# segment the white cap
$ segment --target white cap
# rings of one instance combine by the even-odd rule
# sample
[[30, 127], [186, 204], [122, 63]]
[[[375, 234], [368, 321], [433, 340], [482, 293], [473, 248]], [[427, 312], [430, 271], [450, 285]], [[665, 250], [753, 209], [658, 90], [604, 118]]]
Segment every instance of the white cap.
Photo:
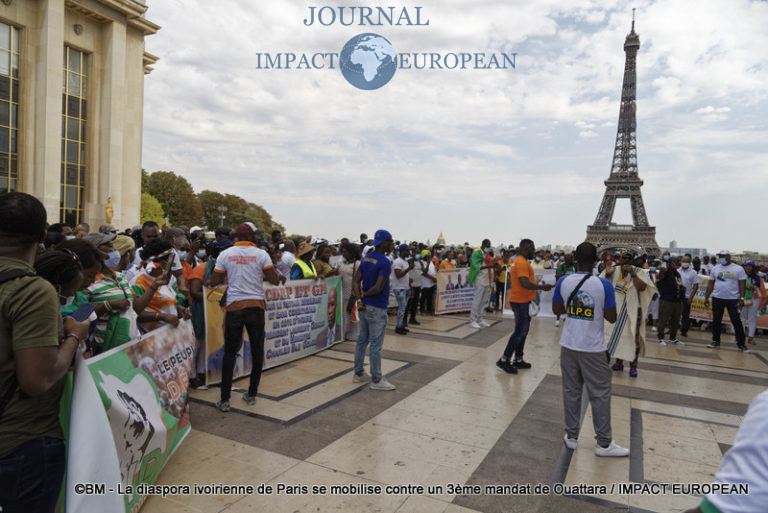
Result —
[[731, 252], [729, 250], [725, 249], [726, 250], [721, 250], [716, 254], [719, 255], [731, 255]]

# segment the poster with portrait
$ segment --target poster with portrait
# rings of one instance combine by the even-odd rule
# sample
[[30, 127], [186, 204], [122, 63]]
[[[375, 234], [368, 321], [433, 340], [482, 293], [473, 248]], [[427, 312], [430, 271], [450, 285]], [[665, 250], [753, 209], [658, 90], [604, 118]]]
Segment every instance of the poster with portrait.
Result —
[[[341, 278], [334, 277], [324, 280], [293, 280], [277, 286], [265, 285], [266, 306], [265, 321], [264, 370], [316, 353], [341, 341], [343, 336], [342, 313], [343, 308]], [[204, 288], [206, 327], [206, 376], [208, 384], [220, 382], [224, 351], [224, 326], [225, 312], [219, 303], [225, 288], [220, 287], [215, 289]], [[251, 374], [252, 361], [247, 331], [243, 330], [243, 343], [235, 359], [234, 379]]]
[[[709, 306], [705, 306], [705, 294], [709, 278], [705, 275], [699, 275], [699, 285], [697, 291], [692, 300], [689, 317], [698, 321], [712, 322], [712, 317], [711, 302]], [[763, 307], [758, 313], [756, 325], [758, 329], [768, 330], [768, 309]], [[723, 315], [723, 323], [730, 324], [730, 317], [726, 309]]]
[[[148, 497], [136, 489], [140, 485], [151, 485], [157, 482], [160, 473], [168, 460], [191, 429], [187, 390], [194, 363], [195, 338], [191, 321], [182, 321], [177, 328], [165, 326], [147, 334], [142, 338], [87, 360], [79, 359], [76, 369], [72, 406], [67, 473], [67, 511], [137, 511]], [[77, 485], [84, 483], [104, 484], [104, 494], [77, 493]]]
[[474, 285], [467, 283], [467, 276], [469, 272], [469, 268], [465, 268], [441, 269], [437, 271], [435, 310], [436, 315], [448, 313], [463, 312], [470, 311], [472, 307], [472, 302], [474, 294]]
[[[529, 311], [531, 316], [550, 317], [554, 318], [555, 314], [552, 311], [552, 300], [554, 293], [554, 288], [548, 291], [536, 291], [535, 299], [529, 304]], [[554, 286], [556, 282], [555, 276], [556, 272], [554, 269], [534, 269], [535, 282], [539, 284], [550, 284]], [[504, 295], [505, 300], [503, 310], [503, 316], [514, 316], [508, 300], [510, 292], [509, 283], [510, 275], [507, 271], [505, 282]]]

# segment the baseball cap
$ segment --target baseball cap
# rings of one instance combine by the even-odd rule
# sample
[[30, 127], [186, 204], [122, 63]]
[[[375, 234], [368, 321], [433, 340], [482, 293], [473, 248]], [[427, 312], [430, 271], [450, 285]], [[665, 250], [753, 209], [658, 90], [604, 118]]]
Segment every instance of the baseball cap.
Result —
[[113, 247], [119, 252], [121, 256], [135, 248], [135, 241], [131, 237], [123, 235], [118, 235], [113, 242]]
[[729, 250], [725, 249], [724, 250], [720, 250], [717, 254], [718, 255], [731, 255], [731, 253]]
[[430, 251], [426, 249], [425, 249], [421, 251], [421, 257], [423, 258], [431, 255]]
[[246, 222], [241, 224], [236, 227], [235, 233], [236, 237], [241, 239], [250, 237], [255, 233], [254, 224]]
[[750, 259], [749, 259], [745, 261], [743, 265], [746, 266], [746, 265], [750, 265], [755, 266], [756, 264], [754, 260]]
[[392, 240], [392, 235], [387, 230], [381, 229], [376, 231], [373, 242], [373, 246], [377, 246], [388, 240]]
[[108, 233], [94, 232], [95, 233], [90, 233], [84, 237], [85, 240], [97, 248], [103, 244], [110, 243], [118, 236], [114, 233], [106, 232]]
[[398, 250], [410, 250], [410, 246], [407, 244], [401, 244], [398, 246]]

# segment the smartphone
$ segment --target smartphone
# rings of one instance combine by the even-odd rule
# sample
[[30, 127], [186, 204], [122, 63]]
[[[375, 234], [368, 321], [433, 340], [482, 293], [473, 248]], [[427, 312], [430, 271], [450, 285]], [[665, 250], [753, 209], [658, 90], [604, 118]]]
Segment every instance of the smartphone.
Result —
[[94, 306], [90, 303], [87, 303], [82, 305], [74, 311], [64, 316], [69, 316], [73, 317], [76, 321], [81, 322], [89, 319], [94, 310]]

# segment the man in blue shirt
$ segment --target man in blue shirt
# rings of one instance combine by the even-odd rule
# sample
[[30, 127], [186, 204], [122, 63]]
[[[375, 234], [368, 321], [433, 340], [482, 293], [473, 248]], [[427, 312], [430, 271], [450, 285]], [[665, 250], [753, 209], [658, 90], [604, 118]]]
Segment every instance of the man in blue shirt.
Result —
[[[353, 278], [353, 295], [358, 301], [360, 324], [360, 331], [356, 344], [355, 360], [353, 382], [361, 383], [371, 379], [370, 389], [378, 390], [394, 390], [396, 387], [387, 381], [381, 374], [381, 352], [387, 320], [387, 309], [390, 289], [389, 282], [391, 263], [385, 254], [393, 249], [392, 235], [387, 230], [378, 230], [372, 243], [373, 249], [364, 256]], [[365, 374], [363, 366], [366, 348], [370, 344], [370, 360], [371, 376]]]

